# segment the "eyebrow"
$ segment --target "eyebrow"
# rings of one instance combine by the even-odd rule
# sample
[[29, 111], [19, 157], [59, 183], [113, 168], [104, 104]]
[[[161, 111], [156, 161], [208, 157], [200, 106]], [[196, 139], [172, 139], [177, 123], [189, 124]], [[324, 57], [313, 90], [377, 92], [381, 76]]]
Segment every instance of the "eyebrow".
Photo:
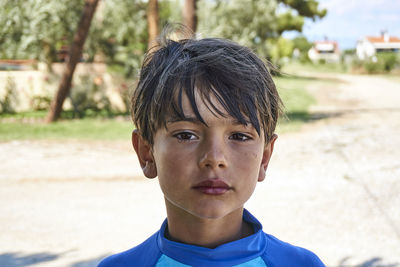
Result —
[[[167, 120], [167, 124], [178, 122], [190, 122], [196, 124], [203, 124], [198, 118], [194, 117], [187, 117], [181, 118], [177, 117], [173, 117]], [[252, 126], [252, 124], [250, 121], [246, 121], [246, 124], [244, 124], [238, 120], [234, 118], [231, 120], [232, 124], [237, 125], [241, 125]]]
[[186, 117], [182, 118], [178, 117], [173, 117], [167, 120], [167, 124], [172, 123], [185, 121], [187, 122], [191, 122], [197, 124], [203, 123], [197, 118], [195, 117]]

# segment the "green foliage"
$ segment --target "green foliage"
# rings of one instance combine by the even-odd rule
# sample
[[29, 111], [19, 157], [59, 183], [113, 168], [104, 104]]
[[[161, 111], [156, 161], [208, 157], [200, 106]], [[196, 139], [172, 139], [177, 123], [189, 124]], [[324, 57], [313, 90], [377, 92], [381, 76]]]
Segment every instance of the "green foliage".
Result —
[[301, 32], [304, 24], [304, 17], [293, 14], [291, 11], [287, 11], [278, 15], [276, 19], [277, 23], [277, 31], [280, 36], [284, 31], [289, 31], [291, 30]]
[[383, 70], [383, 66], [382, 62], [377, 61], [375, 62], [372, 60], [368, 60], [364, 62], [363, 67], [365, 68], [366, 72], [370, 74], [377, 73], [381, 72]]
[[290, 40], [286, 39], [282, 37], [279, 37], [278, 39], [271, 43], [270, 44], [270, 52], [269, 50], [270, 57], [272, 61], [273, 62], [280, 65], [281, 63], [280, 59], [287, 58], [291, 57], [293, 50], [293, 42]]
[[18, 101], [18, 98], [16, 92], [16, 84], [14, 78], [10, 77], [7, 78], [7, 83], [6, 83], [4, 95], [0, 98], [0, 113], [15, 113], [15, 111], [14, 107]]
[[70, 43], [81, 13], [83, 5], [83, 0], [58, 1], [36, 0], [0, 0], [0, 26], [0, 58], [21, 59], [38, 59], [49, 63], [57, 61], [57, 50]]
[[284, 11], [277, 14], [277, 18], [278, 26], [277, 30], [279, 34], [282, 34], [284, 31], [293, 30], [301, 32], [304, 24], [304, 18], [310, 18], [314, 21], [323, 18], [327, 13], [327, 9], [319, 9], [318, 6], [319, 5], [318, 0], [276, 0], [281, 6]]
[[97, 113], [104, 111], [111, 114], [111, 103], [106, 95], [105, 90], [102, 79], [99, 77], [95, 77], [91, 75], [82, 75], [78, 77], [79, 81], [72, 89], [69, 98], [73, 107], [73, 117], [83, 118], [88, 112]]
[[356, 49], [354, 48], [350, 48], [352, 49], [346, 49], [342, 51], [342, 54], [345, 55], [351, 55], [351, 56], [356, 54]]
[[138, 0], [105, 0], [103, 9], [97, 12], [90, 31], [87, 42], [87, 47], [90, 48], [90, 54], [92, 58], [98, 52], [102, 53], [107, 63], [121, 66], [126, 77], [130, 77], [135, 76], [137, 71], [140, 67], [140, 63], [143, 55], [147, 47], [147, 30], [146, 11], [147, 5], [144, 1]]
[[267, 41], [269, 38], [276, 37], [276, 27], [275, 12], [277, 8], [277, 3], [273, 1], [241, 0], [221, 1], [212, 2], [205, 0], [200, 0], [198, 4], [198, 13], [199, 19], [198, 32], [210, 36], [215, 36], [227, 38], [251, 48], [259, 55], [265, 58], [268, 56], [268, 50], [269, 44]]
[[301, 16], [305, 17], [310, 18], [315, 21], [317, 19], [323, 18], [327, 13], [327, 9], [318, 9], [319, 4], [317, 0], [278, 0], [278, 2], [284, 4], [289, 7], [297, 11], [297, 13]]
[[380, 73], [388, 73], [392, 71], [396, 66], [396, 65], [400, 65], [400, 61], [397, 54], [392, 52], [381, 52], [383, 53], [379, 53], [372, 57], [364, 61], [356, 60], [352, 63], [354, 69], [359, 69], [363, 70], [369, 74]]
[[383, 68], [385, 72], [389, 72], [394, 69], [395, 65], [396, 67], [397, 58], [397, 54], [392, 52], [388, 52], [384, 53], [378, 53], [377, 57], [378, 59], [378, 61], [382, 61], [383, 63]]
[[[7, 59], [35, 59], [46, 62], [50, 68], [52, 62], [60, 61], [60, 51], [67, 51], [77, 27], [84, 4], [84, 0], [55, 1], [39, 0], [0, 0], [0, 26], [0, 58]], [[89, 62], [93, 61], [96, 55], [100, 55], [108, 63], [121, 65], [126, 76], [134, 76], [139, 68], [141, 59], [147, 45], [147, 32], [146, 11], [147, 3], [142, 0], [102, 0], [102, 7], [97, 10], [86, 41], [83, 53], [84, 60]]]
[[297, 50], [298, 52], [297, 59], [302, 63], [307, 63], [311, 62], [310, 57], [309, 59], [308, 52], [311, 47], [312, 47], [312, 43], [309, 42], [306, 37], [301, 35], [302, 36], [298, 36], [293, 39], [292, 40], [293, 44], [293, 48]]
[[[321, 18], [326, 14], [326, 10], [319, 10], [317, 0], [272, 0], [268, 1], [250, 0], [234, 0], [218, 1], [198, 0], [199, 32], [208, 35], [228, 38], [250, 47], [262, 57], [270, 59], [279, 63], [279, 58], [286, 55], [291, 50], [289, 42], [278, 37], [281, 33], [288, 30], [302, 30], [305, 17], [315, 19]], [[51, 62], [60, 60], [59, 50], [66, 51], [71, 42], [83, 8], [84, 0], [57, 1], [37, 0], [0, 0], [0, 47], [0, 58], [19, 59], [25, 59], [29, 58], [44, 61], [51, 67]], [[117, 69], [127, 77], [135, 77], [140, 66], [141, 58], [147, 47], [147, 25], [146, 16], [147, 0], [102, 0], [93, 20], [89, 35], [86, 41], [83, 56], [84, 61], [92, 62], [96, 56], [101, 60], [109, 64], [121, 66]], [[181, 0], [159, 0], [160, 27], [171, 22], [182, 21]]]
[[161, 30], [165, 25], [172, 23], [175, 23], [181, 21], [183, 21], [182, 16], [182, 7], [179, 0], [158, 0], [159, 4], [159, 10], [160, 26]]
[[51, 102], [51, 98], [49, 96], [35, 95], [37, 96], [33, 96], [31, 100], [31, 106], [34, 111], [44, 110], [48, 110], [50, 106]]
[[292, 40], [293, 42], [293, 47], [299, 49], [299, 51], [303, 53], [307, 53], [312, 46], [312, 43], [309, 42], [306, 37], [301, 35], [296, 37]]
[[305, 16], [314, 19], [321, 18], [326, 14], [326, 10], [319, 10], [317, 1], [313, 0], [309, 1], [303, 0], [273, 0], [269, 1], [247, 0], [212, 1], [200, 0], [198, 4], [199, 23], [198, 32], [208, 36], [216, 36], [231, 39], [254, 50], [261, 57], [272, 60], [276, 64], [280, 64], [279, 58], [286, 56], [293, 48], [292, 44], [288, 41], [280, 37], [281, 33], [288, 30], [293, 30], [302, 31]]

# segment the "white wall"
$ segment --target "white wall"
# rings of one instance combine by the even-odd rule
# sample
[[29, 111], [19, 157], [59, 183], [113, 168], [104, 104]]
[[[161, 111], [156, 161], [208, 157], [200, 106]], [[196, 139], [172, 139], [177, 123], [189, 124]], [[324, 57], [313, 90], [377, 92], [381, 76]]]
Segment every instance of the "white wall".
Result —
[[[32, 99], [37, 96], [48, 97], [52, 98], [57, 90], [64, 65], [61, 63], [55, 63], [53, 66], [54, 74], [51, 74], [46, 71], [44, 65], [40, 65], [38, 70], [4, 71], [0, 71], [0, 100], [4, 99], [6, 93], [7, 85], [9, 88], [12, 82], [14, 84], [13, 89], [15, 92], [16, 100], [13, 104], [15, 111], [26, 111], [32, 109]], [[111, 76], [106, 70], [106, 65], [101, 63], [79, 63], [75, 72], [73, 82], [76, 85], [80, 83], [80, 78], [84, 75], [89, 75], [93, 82], [99, 83], [105, 88], [105, 92], [110, 101], [113, 108], [117, 110], [124, 111], [125, 107], [119, 91], [128, 85], [126, 85]], [[68, 109], [72, 106], [67, 98], [64, 104], [64, 108]]]

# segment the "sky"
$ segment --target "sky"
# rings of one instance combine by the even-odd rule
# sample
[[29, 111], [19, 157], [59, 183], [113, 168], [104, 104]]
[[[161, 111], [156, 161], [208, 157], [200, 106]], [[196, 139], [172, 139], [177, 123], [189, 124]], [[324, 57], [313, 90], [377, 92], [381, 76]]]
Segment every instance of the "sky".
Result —
[[[303, 28], [303, 34], [311, 41], [324, 40], [325, 35], [330, 40], [338, 41], [341, 50], [355, 48], [357, 40], [361, 39], [366, 36], [379, 36], [382, 30], [388, 31], [389, 35], [400, 38], [400, 0], [319, 0], [320, 6], [328, 10], [328, 14], [321, 20], [314, 22], [307, 20]], [[297, 34], [290, 32], [284, 35], [290, 37], [296, 36]]]

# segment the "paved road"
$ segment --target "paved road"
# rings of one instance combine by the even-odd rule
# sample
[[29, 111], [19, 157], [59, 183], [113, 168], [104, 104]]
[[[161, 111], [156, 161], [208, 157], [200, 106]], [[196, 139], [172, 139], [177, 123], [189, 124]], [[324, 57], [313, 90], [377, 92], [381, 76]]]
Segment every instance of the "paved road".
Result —
[[[307, 123], [300, 132], [281, 135], [278, 139], [266, 181], [260, 183], [253, 197], [246, 206], [263, 222], [265, 231], [291, 243], [312, 249], [329, 266], [400, 266], [400, 83], [380, 77], [345, 75], [335, 76], [324, 74], [324, 78], [341, 80], [327, 87], [314, 86], [308, 89], [319, 99], [319, 104], [313, 107], [314, 121]], [[111, 253], [124, 250], [138, 244], [158, 229], [165, 215], [161, 193], [155, 180], [146, 180], [142, 176], [128, 139], [126, 142], [86, 142], [14, 141], [0, 144], [0, 241], [0, 266], [95, 266], [100, 259]]]

